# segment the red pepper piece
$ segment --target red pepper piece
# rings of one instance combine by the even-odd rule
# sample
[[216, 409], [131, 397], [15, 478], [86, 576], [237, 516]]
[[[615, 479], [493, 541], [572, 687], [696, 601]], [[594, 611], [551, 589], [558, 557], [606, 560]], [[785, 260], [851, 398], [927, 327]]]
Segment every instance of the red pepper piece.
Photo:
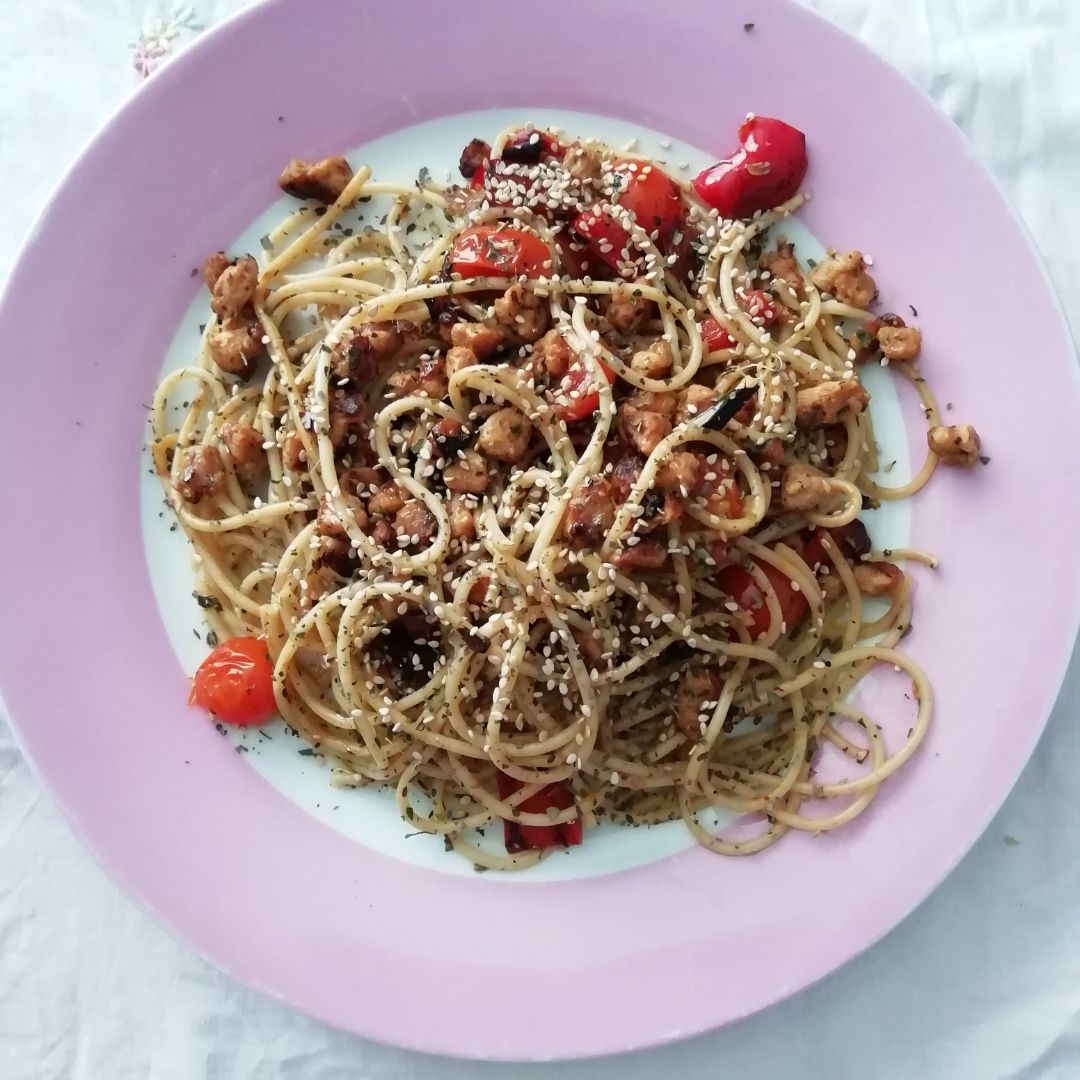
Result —
[[[524, 825], [512, 820], [504, 821], [504, 840], [507, 851], [512, 854], [526, 850], [543, 850], [555, 847], [577, 846], [582, 843], [582, 821], [578, 818], [570, 822], [543, 826]], [[557, 782], [544, 787], [518, 805], [519, 810], [527, 813], [542, 814], [551, 808], [561, 810], [568, 809], [574, 805], [573, 796], [566, 782]], [[500, 798], [505, 799], [524, 786], [521, 782], [499, 771], [497, 781]]]
[[803, 133], [782, 121], [766, 117], [750, 117], [739, 128], [740, 147], [728, 158], [702, 171], [694, 181], [695, 190], [708, 205], [717, 209], [724, 218], [749, 218], [756, 212], [771, 209], [789, 199], [798, 191], [807, 171], [806, 141]]

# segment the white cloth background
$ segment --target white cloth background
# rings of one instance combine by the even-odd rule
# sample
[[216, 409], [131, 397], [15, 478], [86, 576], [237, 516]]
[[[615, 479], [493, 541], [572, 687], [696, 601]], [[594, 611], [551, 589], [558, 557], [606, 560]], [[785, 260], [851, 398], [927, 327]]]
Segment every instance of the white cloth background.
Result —
[[[1080, 664], [1076, 660], [1036, 756], [987, 833], [941, 888], [882, 943], [808, 992], [724, 1031], [625, 1058], [554, 1066], [483, 1066], [402, 1052], [331, 1030], [231, 981], [166, 933], [103, 874], [40, 787], [0, 719], [0, 1075], [8, 1080], [250, 1078], [523, 1078], [682, 1077], [1063, 1078], [1080, 1076], [1080, 763]], [[925, 88], [965, 132], [1029, 224], [1064, 301], [1075, 337], [1080, 333], [1080, 72], [1080, 3], [1070, 0], [811, 0], [811, 6], [865, 41]], [[4, 0], [0, 74], [0, 177], [8, 225], [0, 233], [0, 278], [10, 270], [27, 229], [56, 181], [85, 142], [139, 80], [132, 61], [151, 64], [240, 6], [242, 0], [196, 0], [197, 11], [160, 0]], [[1076, 478], [1063, 482], [1064, 497], [1076, 497]], [[845, 87], [839, 80], [837, 107], [842, 116]], [[751, 20], [754, 0], [737, 0]], [[1018, 343], [1017, 365], [1022, 379], [1024, 343]]]

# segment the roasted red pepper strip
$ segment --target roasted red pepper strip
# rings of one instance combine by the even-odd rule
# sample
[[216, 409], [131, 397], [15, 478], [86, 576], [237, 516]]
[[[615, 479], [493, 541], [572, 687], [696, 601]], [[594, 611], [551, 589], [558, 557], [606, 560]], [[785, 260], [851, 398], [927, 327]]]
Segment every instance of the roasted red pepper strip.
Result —
[[806, 141], [803, 133], [781, 121], [766, 117], [750, 117], [738, 128], [740, 147], [726, 159], [704, 170], [694, 181], [694, 188], [702, 200], [726, 218], [748, 218], [758, 211], [769, 210], [790, 198], [798, 191], [807, 171]]
[[[582, 843], [582, 821], [578, 818], [570, 822], [545, 826], [524, 825], [512, 820], [504, 820], [504, 840], [507, 851], [512, 854], [526, 850], [543, 850], [555, 847], [577, 846]], [[560, 810], [568, 809], [575, 805], [573, 796], [566, 782], [558, 782], [545, 786], [519, 804], [518, 809], [525, 813], [542, 814], [552, 808]], [[500, 798], [505, 799], [524, 786], [521, 782], [499, 771], [497, 781]]]

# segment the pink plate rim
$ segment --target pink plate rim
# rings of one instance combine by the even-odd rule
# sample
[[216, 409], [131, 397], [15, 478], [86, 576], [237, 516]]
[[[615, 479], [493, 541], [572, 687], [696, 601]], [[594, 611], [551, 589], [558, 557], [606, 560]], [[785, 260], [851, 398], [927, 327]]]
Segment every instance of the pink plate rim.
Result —
[[[34, 229], [0, 303], [8, 398], [19, 403], [0, 430], [0, 460], [22, 464], [0, 472], [0, 504], [10, 508], [0, 540], [9, 612], [35, 613], [0, 651], [0, 680], [17, 737], [51, 792], [109, 873], [211, 962], [275, 998], [338, 1027], [400, 1046], [467, 1057], [545, 1060], [613, 1053], [661, 1043], [731, 1022], [811, 984], [880, 938], [927, 896], [982, 832], [1031, 753], [1058, 690], [1076, 631], [1080, 578], [1070, 546], [1080, 515], [1075, 499], [1029, 514], [1033, 447], [1067, 477], [1080, 465], [1072, 431], [1080, 400], [1073, 350], [1059, 308], [1022, 227], [953, 125], [892, 69], [835, 28], [787, 0], [758, 0], [751, 33], [731, 6], [640, 0], [548, 0], [547, 25], [572, 27], [591, 46], [587, 63], [536, 25], [536, 6], [474, 2], [465, 28], [438, 17], [418, 0], [391, 5], [333, 0], [271, 0], [231, 18], [155, 75], [98, 134], [60, 185]], [[793, 837], [764, 855], [736, 862], [693, 850], [636, 870], [578, 881], [535, 883], [433, 874], [374, 853], [325, 828], [284, 800], [185, 707], [186, 681], [165, 636], [144, 566], [137, 495], [145, 404], [173, 329], [199, 286], [190, 271], [275, 197], [273, 178], [287, 156], [325, 154], [434, 117], [495, 106], [572, 108], [634, 121], [721, 153], [746, 111], [781, 116], [808, 132], [813, 162], [807, 224], [824, 240], [873, 252], [882, 294], [917, 304], [928, 343], [923, 367], [955, 418], [977, 423], [993, 462], [973, 476], [942, 472], [913, 509], [913, 536], [944, 557], [938, 576], [921, 575], [911, 652], [929, 669], [937, 700], [936, 724], [918, 761], [890, 784], [870, 813], [835, 837]], [[673, 62], [634, 77], [615, 27], [629, 27]], [[1039, 382], [1039, 409], [1017, 407], [1016, 378]], [[1014, 351], [1036, 326], [1039, 340], [1016, 377]], [[830, 72], [842, 70], [851, 94], [838, 114]], [[1017, 634], [1007, 596], [1022, 592], [1027, 619]], [[464, 32], [480, 66], [453, 62]], [[402, 70], [404, 26], [417, 70]], [[268, 56], [306, 58], [276, 65], [268, 82]], [[785, 78], [761, 79], [764, 62]]]

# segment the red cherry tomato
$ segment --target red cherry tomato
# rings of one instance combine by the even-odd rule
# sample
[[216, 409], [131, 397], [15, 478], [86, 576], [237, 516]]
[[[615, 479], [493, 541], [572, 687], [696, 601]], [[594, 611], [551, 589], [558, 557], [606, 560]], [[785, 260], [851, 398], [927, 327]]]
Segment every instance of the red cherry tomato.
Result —
[[456, 238], [450, 250], [451, 272], [467, 277], [517, 277], [523, 275], [532, 278], [550, 275], [553, 271], [552, 257], [546, 245], [537, 235], [516, 228], [492, 225], [479, 225], [465, 230]]
[[683, 209], [677, 185], [659, 169], [642, 162], [623, 162], [616, 165], [613, 175], [622, 177], [622, 188], [616, 200], [620, 206], [633, 213], [638, 224], [648, 232], [672, 227], [682, 215]]
[[766, 117], [751, 117], [738, 128], [740, 147], [728, 158], [704, 170], [694, 181], [695, 190], [708, 205], [717, 209], [724, 218], [749, 218], [756, 212], [771, 209], [793, 196], [798, 190], [805, 176], [808, 164], [804, 134], [784, 122]]
[[[633, 250], [628, 247], [630, 240], [628, 232], [609, 215], [598, 206], [592, 206], [578, 214], [573, 223], [573, 231], [586, 242], [591, 255], [616, 272], [620, 271], [620, 264], [633, 260]], [[623, 255], [623, 250], [627, 250], [627, 256]]]
[[239, 726], [257, 726], [268, 720], [277, 710], [273, 689], [273, 669], [263, 640], [255, 637], [239, 637], [220, 643], [201, 664], [194, 678], [189, 704], [196, 704], [210, 712], [222, 722]]
[[[681, 230], [685, 233], [683, 209], [677, 185], [658, 169], [641, 162], [616, 162], [613, 172], [620, 189], [613, 201], [634, 215], [637, 224], [650, 233], [657, 231], [662, 251], [671, 246], [673, 236]], [[618, 270], [620, 262], [627, 261], [622, 252], [630, 243], [629, 233], [623, 226], [596, 207], [590, 207], [578, 215], [573, 224], [573, 231], [590, 242], [590, 246], [597, 256], [613, 269]]]
[[[762, 592], [750, 572], [742, 567], [732, 565], [724, 567], [716, 577], [717, 586], [729, 595], [749, 617], [748, 628], [752, 641], [768, 632], [771, 623], [769, 610]], [[809, 609], [804, 595], [793, 587], [793, 582], [783, 573], [762, 560], [754, 560], [765, 574], [776, 594], [783, 622], [788, 630], [792, 629]]]
[[762, 290], [748, 290], [741, 294], [745, 311], [752, 319], [760, 318], [764, 326], [774, 325], [780, 317], [780, 310], [769, 295]]
[[706, 351], [711, 352], [735, 347], [736, 342], [720, 324], [716, 319], [709, 317], [702, 321], [700, 329]]
[[[486, 188], [489, 201], [496, 205], [509, 205], [513, 200], [505, 190], [500, 193], [500, 177], [511, 182], [510, 189], [517, 193], [522, 189], [531, 191], [536, 179], [528, 174], [528, 166], [562, 157], [565, 149], [551, 133], [540, 130], [521, 129], [507, 137], [499, 156], [486, 158], [471, 177], [470, 186], [474, 188]], [[525, 166], [524, 171], [518, 166]]]
[[[772, 326], [780, 319], [780, 309], [763, 289], [747, 290], [740, 294], [745, 311], [752, 319], [760, 318], [762, 326]], [[736, 347], [736, 342], [717, 320], [710, 317], [702, 321], [700, 329], [705, 347], [707, 352]]]
[[[704, 460], [701, 466], [701, 475], [714, 477], [711, 479], [701, 479], [696, 494], [710, 501], [716, 496], [722, 497], [726, 503], [726, 516], [730, 519], [743, 517], [744, 510], [741, 496], [736, 485], [724, 486], [731, 474], [718, 462], [711, 464]], [[717, 452], [715, 447], [710, 444], [704, 444], [705, 448], [701, 455], [705, 458], [715, 457]]]
[[[526, 850], [542, 850], [554, 847], [576, 846], [582, 844], [582, 821], [578, 818], [569, 822], [544, 826], [525, 825], [511, 820], [504, 821], [504, 842], [507, 850], [510, 854]], [[518, 805], [522, 812], [542, 814], [550, 808], [559, 810], [568, 809], [574, 805], [573, 795], [565, 781], [546, 785]], [[523, 786], [519, 781], [499, 771], [497, 781], [500, 798], [505, 799]]]
[[555, 245], [559, 258], [559, 274], [565, 278], [581, 278], [589, 275], [595, 278], [607, 276], [608, 269], [606, 264], [600, 262], [592, 252], [587, 243], [570, 234], [558, 233], [555, 238]]
[[537, 129], [522, 129], [508, 136], [505, 141], [498, 159], [509, 164], [533, 164], [549, 158], [562, 156], [563, 148], [556, 137], [548, 131]]
[[817, 528], [807, 533], [802, 555], [803, 559], [811, 569], [816, 571], [820, 566], [831, 566], [831, 561], [825, 551], [822, 537], [827, 534], [843, 555], [852, 561], [859, 561], [861, 557], [869, 553], [872, 547], [869, 535], [861, 520], [856, 519], [846, 525], [831, 529]]
[[[569, 423], [582, 419], [596, 412], [599, 407], [600, 399], [599, 390], [591, 390], [591, 380], [588, 387], [583, 385], [590, 375], [584, 364], [576, 360], [556, 390], [549, 391], [548, 395], [554, 412], [563, 421]], [[599, 366], [610, 384], [615, 382], [616, 372], [602, 361], [598, 360]]]

